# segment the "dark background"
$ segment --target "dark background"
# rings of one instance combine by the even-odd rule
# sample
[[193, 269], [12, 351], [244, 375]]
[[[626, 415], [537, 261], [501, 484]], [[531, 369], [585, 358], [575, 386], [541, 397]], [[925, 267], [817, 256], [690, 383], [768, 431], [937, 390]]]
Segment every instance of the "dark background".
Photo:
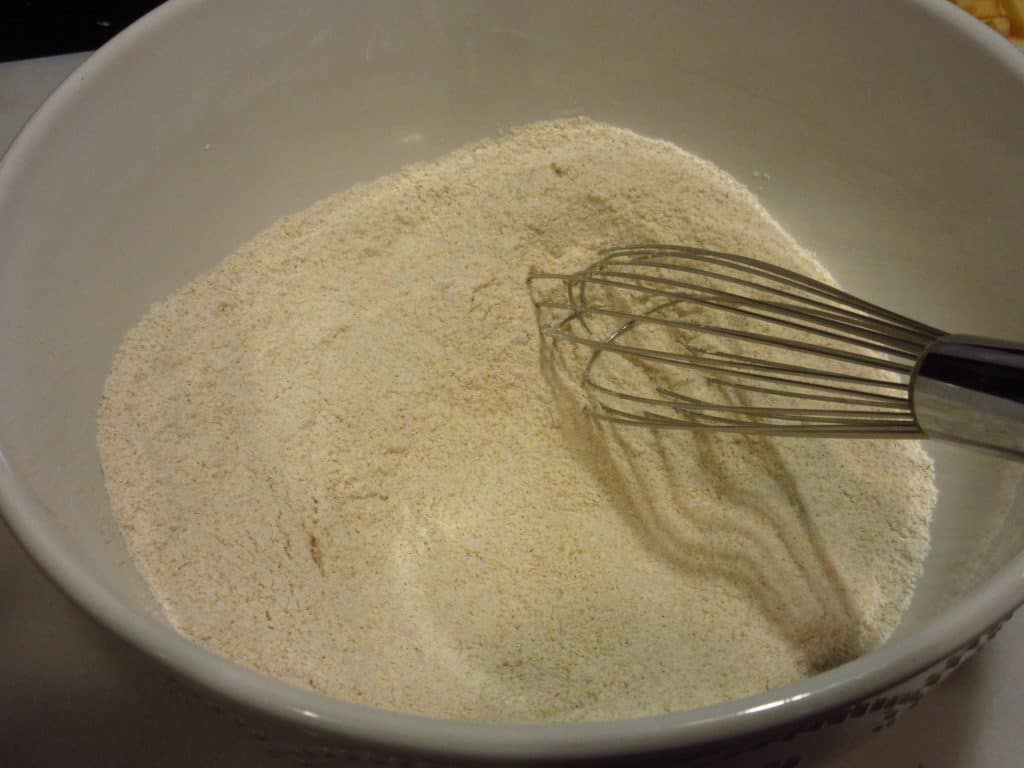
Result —
[[160, 4], [160, 0], [81, 0], [77, 2], [65, 0], [1, 0], [0, 5], [0, 61], [5, 61], [91, 50], [99, 47], [119, 31], [150, 10]]

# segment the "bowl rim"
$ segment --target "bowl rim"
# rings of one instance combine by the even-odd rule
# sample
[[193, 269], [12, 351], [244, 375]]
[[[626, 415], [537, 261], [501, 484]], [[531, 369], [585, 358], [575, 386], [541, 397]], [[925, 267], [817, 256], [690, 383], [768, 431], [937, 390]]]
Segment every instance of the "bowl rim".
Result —
[[[87, 570], [63, 542], [59, 527], [9, 463], [0, 440], [0, 511], [14, 536], [48, 576], [71, 600], [104, 626], [185, 679], [245, 708], [309, 731], [410, 753], [470, 759], [561, 758], [605, 757], [683, 749], [781, 727], [873, 695], [908, 680], [1009, 616], [1024, 600], [1024, 553], [1019, 554], [961, 602], [915, 631], [839, 667], [760, 694], [696, 709], [634, 719], [597, 722], [540, 724], [503, 724], [457, 721], [391, 711], [337, 699], [266, 676], [206, 650], [157, 619], [125, 604]], [[0, 164], [0, 217], [8, 198], [52, 127], [72, 105], [82, 83], [99, 77], [133, 47], [206, 0], [170, 0], [127, 28], [83, 62], [51, 95], [18, 133]], [[902, 0], [950, 26], [1005, 67], [1024, 86], [1024, 55], [946, 0]]]

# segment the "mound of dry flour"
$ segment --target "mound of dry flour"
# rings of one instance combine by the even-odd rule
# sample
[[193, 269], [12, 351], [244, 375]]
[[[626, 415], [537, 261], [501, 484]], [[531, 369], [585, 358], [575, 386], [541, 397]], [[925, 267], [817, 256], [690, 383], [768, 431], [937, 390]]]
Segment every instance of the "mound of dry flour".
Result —
[[366, 704], [457, 718], [500, 720], [572, 720], [629, 717], [697, 706], [765, 690], [848, 659], [881, 643], [902, 615], [923, 562], [934, 492], [931, 461], [915, 443], [782, 440], [626, 430], [610, 439], [582, 417], [573, 392], [545, 369], [525, 278], [530, 268], [573, 270], [593, 260], [600, 246], [641, 241], [687, 243], [751, 255], [819, 276], [821, 269], [764, 212], [750, 193], [725, 173], [671, 145], [589, 120], [538, 123], [330, 198], [285, 219], [150, 311], [125, 338], [99, 405], [99, 443], [111, 504], [140, 568], [177, 629], [218, 653], [277, 677]]

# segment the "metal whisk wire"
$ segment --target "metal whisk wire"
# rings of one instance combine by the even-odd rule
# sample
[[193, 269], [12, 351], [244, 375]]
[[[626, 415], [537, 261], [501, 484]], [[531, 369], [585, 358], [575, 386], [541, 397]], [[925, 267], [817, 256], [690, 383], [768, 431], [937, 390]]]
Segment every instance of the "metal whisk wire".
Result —
[[[627, 425], [765, 434], [846, 437], [919, 437], [922, 431], [912, 407], [911, 378], [925, 350], [945, 332], [890, 311], [798, 273], [741, 256], [685, 246], [637, 245], [603, 250], [598, 261], [577, 273], [533, 273], [528, 279], [543, 334], [556, 342], [567, 342], [590, 349], [581, 376], [595, 417]], [[600, 373], [608, 354], [640, 364], [635, 371], [645, 383], [629, 389], [620, 377]], [[702, 380], [701, 390], [717, 395], [714, 399], [670, 386], [671, 369], [682, 369]], [[641, 342], [632, 341], [642, 330], [646, 335]], [[663, 344], [651, 344], [652, 332]]]

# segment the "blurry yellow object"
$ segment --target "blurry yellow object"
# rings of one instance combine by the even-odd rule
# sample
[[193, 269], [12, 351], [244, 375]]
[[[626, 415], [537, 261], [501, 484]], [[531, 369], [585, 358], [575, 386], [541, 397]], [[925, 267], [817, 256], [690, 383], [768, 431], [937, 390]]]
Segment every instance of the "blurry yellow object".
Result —
[[960, 8], [971, 14], [1006, 37], [1013, 38], [1018, 42], [1024, 42], [1024, 0], [953, 0]]
[[1018, 38], [1024, 38], [1024, 0], [1002, 0], [1001, 5], [1005, 10], [1011, 25], [1011, 33]]

